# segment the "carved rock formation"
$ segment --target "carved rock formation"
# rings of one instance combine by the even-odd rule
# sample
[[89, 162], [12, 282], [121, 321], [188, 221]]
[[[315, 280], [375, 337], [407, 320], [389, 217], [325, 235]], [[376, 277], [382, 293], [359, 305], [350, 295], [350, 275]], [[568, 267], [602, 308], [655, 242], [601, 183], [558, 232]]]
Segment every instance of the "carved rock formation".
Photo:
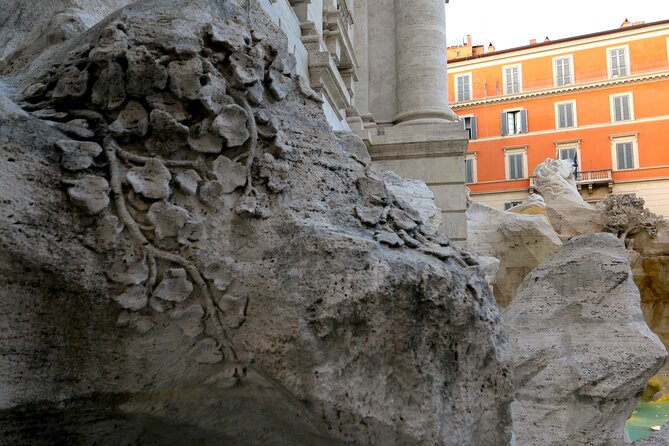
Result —
[[524, 281], [512, 303], [503, 313], [503, 321], [509, 335], [515, 369], [515, 398], [512, 408], [516, 441], [523, 445], [619, 445], [624, 443], [624, 423], [631, 413], [648, 379], [662, 366], [667, 355], [665, 348], [644, 322], [639, 305], [639, 293], [634, 283], [623, 243], [611, 234], [598, 233], [578, 236], [566, 243], [562, 249], [532, 272]]
[[561, 248], [562, 242], [547, 220], [543, 215], [524, 215], [508, 212], [499, 211], [484, 205], [476, 203], [472, 203], [467, 211], [468, 237], [467, 245], [478, 255], [496, 258], [499, 262], [499, 267], [493, 287], [496, 300], [501, 307], [506, 307], [512, 301], [517, 289], [528, 274], [541, 263]]
[[468, 251], [453, 245], [381, 180], [371, 175], [362, 141], [329, 130], [314, 95], [296, 78], [284, 38], [253, 1], [250, 10], [226, 0], [145, 0], [116, 12], [81, 36], [43, 55], [30, 70], [7, 79], [24, 111], [0, 94], [0, 181], [3, 189], [0, 226], [0, 326], [8, 328], [0, 338], [0, 438], [10, 443], [93, 444], [212, 444], [505, 445], [510, 442], [511, 371], [497, 309], [480, 267]]
[[554, 160], [549, 158], [543, 163], [537, 166], [534, 172], [536, 178], [535, 187], [544, 198], [546, 203], [546, 211], [552, 226], [564, 241], [572, 237], [581, 234], [598, 232], [602, 231], [602, 214], [592, 206], [584, 201], [577, 189], [574, 177], [574, 168], [571, 160]]

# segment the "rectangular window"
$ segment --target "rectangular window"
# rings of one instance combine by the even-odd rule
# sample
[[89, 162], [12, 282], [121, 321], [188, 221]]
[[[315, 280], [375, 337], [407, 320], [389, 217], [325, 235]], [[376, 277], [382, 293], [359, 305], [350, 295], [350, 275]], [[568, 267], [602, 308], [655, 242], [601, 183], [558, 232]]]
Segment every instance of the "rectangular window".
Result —
[[564, 160], [569, 160], [573, 161], [575, 159], [577, 152], [577, 148], [575, 147], [567, 147], [565, 148], [560, 148], [559, 151], [559, 159]]
[[627, 52], [627, 47], [622, 47], [618, 48], [608, 49], [610, 76], [611, 78], [629, 75], [629, 66]]
[[621, 170], [638, 169], [640, 166], [639, 162], [638, 143], [638, 139], [637, 134], [631, 134], [627, 135], [611, 136], [611, 142], [613, 169], [616, 170]]
[[514, 110], [510, 111], [504, 112], [501, 115], [501, 127], [502, 135], [511, 135], [523, 133], [528, 133], [528, 119], [526, 110]]
[[458, 102], [472, 100], [472, 91], [471, 74], [462, 74], [464, 75], [455, 76], [456, 82], [456, 101]]
[[477, 121], [476, 117], [472, 116], [462, 118], [464, 128], [468, 133], [468, 137], [470, 140], [474, 140], [478, 138], [477, 131]]
[[521, 90], [521, 82], [520, 65], [504, 67], [504, 79], [505, 93], [510, 94], [519, 93]]
[[621, 95], [611, 95], [612, 119], [613, 122], [628, 121], [633, 119], [632, 106], [631, 94], [625, 94]]
[[631, 169], [635, 169], [634, 157], [633, 142], [622, 142], [614, 144], [616, 148], [617, 166], [617, 170]]
[[518, 153], [514, 154], [507, 154], [508, 172], [508, 180], [521, 179], [525, 177], [524, 170], [524, 153]]
[[465, 160], [465, 181], [467, 184], [476, 183], [476, 159], [473, 157], [467, 157]]
[[556, 128], [568, 128], [576, 126], [575, 111], [575, 101], [559, 103], [556, 104]]
[[554, 59], [555, 86], [559, 87], [573, 84], [572, 61], [572, 57], [562, 57]]

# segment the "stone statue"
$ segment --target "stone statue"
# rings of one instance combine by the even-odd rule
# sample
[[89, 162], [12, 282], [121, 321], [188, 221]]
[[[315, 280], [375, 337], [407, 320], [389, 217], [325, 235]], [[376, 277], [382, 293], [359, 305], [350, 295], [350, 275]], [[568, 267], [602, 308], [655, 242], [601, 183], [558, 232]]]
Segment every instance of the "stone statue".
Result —
[[549, 202], [559, 198], [566, 198], [572, 201], [585, 203], [577, 189], [574, 174], [575, 171], [571, 160], [559, 160], [547, 158], [545, 162], [537, 166], [534, 171], [536, 178], [536, 187], [538, 191], [543, 197], [545, 201]]

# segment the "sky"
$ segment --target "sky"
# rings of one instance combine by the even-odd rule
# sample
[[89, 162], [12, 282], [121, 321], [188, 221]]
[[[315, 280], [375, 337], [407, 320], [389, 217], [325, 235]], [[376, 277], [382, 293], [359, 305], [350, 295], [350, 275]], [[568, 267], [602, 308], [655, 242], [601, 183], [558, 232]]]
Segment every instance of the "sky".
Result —
[[649, 22], [661, 20], [669, 20], [669, 0], [562, 0], [556, 2], [541, 0], [450, 0], [446, 6], [447, 38], [449, 46], [461, 44], [468, 34], [472, 35], [474, 45], [493, 43], [497, 50], [527, 45], [534, 38], [541, 43], [547, 36], [552, 40], [618, 28], [627, 17], [631, 22], [642, 21]]

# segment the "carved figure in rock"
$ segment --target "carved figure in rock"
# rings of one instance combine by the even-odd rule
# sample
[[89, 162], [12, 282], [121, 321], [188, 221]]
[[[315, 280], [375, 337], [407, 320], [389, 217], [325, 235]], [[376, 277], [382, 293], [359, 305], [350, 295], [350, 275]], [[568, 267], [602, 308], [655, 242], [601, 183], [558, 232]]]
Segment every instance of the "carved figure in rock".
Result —
[[535, 186], [538, 191], [548, 203], [558, 198], [566, 199], [578, 203], [582, 203], [587, 205], [580, 195], [577, 189], [574, 174], [575, 170], [571, 160], [559, 160], [548, 158], [534, 169], [535, 181]]

